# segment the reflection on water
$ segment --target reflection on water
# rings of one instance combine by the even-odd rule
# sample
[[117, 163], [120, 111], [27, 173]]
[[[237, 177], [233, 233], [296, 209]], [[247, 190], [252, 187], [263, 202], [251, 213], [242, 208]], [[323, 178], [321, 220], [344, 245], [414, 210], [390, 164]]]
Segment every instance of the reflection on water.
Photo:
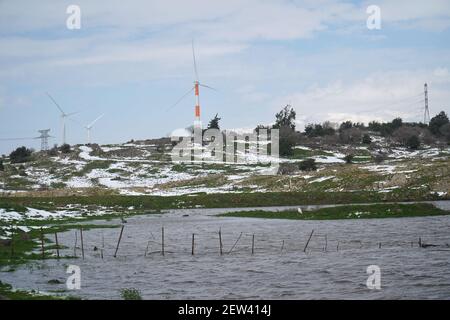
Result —
[[[145, 299], [317, 299], [321, 298], [366, 299], [394, 299], [419, 298], [450, 299], [450, 251], [445, 245], [450, 243], [450, 216], [416, 218], [319, 221], [230, 218], [211, 217], [225, 209], [171, 211], [163, 215], [153, 215], [128, 218], [117, 258], [113, 257], [120, 229], [97, 229], [83, 232], [86, 254], [85, 260], [77, 259], [46, 260], [39, 268], [25, 266], [14, 272], [0, 272], [0, 279], [17, 287], [44, 291], [64, 289], [65, 284], [55, 285], [48, 284], [49, 279], [58, 279], [64, 283], [68, 276], [65, 272], [68, 263], [81, 266], [82, 288], [72, 294], [87, 298], [109, 299], [120, 298], [119, 290], [123, 288], [138, 288]], [[370, 265], [378, 265], [381, 269], [381, 290], [368, 290], [365, 284], [367, 279], [366, 268]], [[60, 243], [69, 247], [60, 254], [73, 255], [74, 231], [58, 235]], [[443, 245], [439, 247], [419, 248], [417, 243], [420, 236], [425, 243]], [[165, 256], [161, 255], [161, 226], [165, 231]], [[102, 238], [106, 239], [103, 261], [100, 255], [100, 250], [94, 251], [94, 247], [102, 248]], [[220, 257], [218, 229], [222, 232], [223, 254]], [[195, 233], [195, 256], [191, 256], [192, 242], [192, 233]], [[314, 233], [305, 253], [303, 251], [312, 229]], [[253, 233], [255, 235], [254, 254], [251, 254]]]

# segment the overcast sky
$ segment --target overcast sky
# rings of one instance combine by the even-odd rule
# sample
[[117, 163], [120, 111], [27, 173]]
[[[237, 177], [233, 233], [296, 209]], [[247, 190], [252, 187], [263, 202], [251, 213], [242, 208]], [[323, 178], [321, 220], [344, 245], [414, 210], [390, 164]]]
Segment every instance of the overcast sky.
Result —
[[[399, 116], [407, 120], [421, 121], [423, 111], [423, 84], [428, 81], [431, 115], [441, 110], [450, 111], [450, 0], [341, 1], [337, 0], [252, 0], [78, 1], [36, 1], [0, 0], [0, 138], [36, 137], [38, 129], [50, 128], [54, 143], [61, 143], [61, 130], [59, 112], [44, 93], [49, 91], [67, 113], [78, 111], [73, 120], [67, 122], [67, 141], [72, 144], [86, 142], [86, 133], [80, 124], [87, 124], [101, 114], [106, 114], [92, 129], [93, 141], [100, 143], [117, 143], [129, 140], [164, 136], [178, 128], [189, 126], [193, 123], [195, 99], [192, 93], [174, 108], [167, 109], [192, 87], [194, 79], [191, 46], [191, 40], [195, 39], [199, 75], [202, 82], [219, 90], [201, 89], [202, 118], [205, 123], [218, 112], [223, 128], [249, 128], [272, 121], [275, 112], [289, 102], [296, 109], [299, 128], [308, 122], [353, 120], [366, 122], [371, 119], [386, 120]], [[76, 3], [81, 9], [81, 30], [70, 30], [66, 27], [67, 7]], [[366, 23], [368, 16], [366, 9], [371, 4], [381, 8], [381, 30], [368, 30]], [[5, 153], [22, 144], [39, 149], [39, 141], [0, 141], [0, 152]]]

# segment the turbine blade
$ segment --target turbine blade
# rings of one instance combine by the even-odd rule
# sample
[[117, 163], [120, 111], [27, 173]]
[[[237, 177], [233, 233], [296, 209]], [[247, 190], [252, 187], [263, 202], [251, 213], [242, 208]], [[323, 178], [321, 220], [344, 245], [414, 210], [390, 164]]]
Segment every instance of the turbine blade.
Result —
[[72, 118], [69, 118], [69, 120], [70, 120], [78, 125], [82, 127], [85, 127], [83, 124], [76, 120]]
[[167, 111], [171, 109], [177, 105], [189, 94], [194, 90], [194, 87], [192, 87], [189, 91], [184, 94], [181, 98], [177, 100], [177, 102], [170, 106], [171, 107], [166, 108], [166, 112]]
[[201, 86], [215, 91], [219, 91], [218, 90], [214, 88], [207, 85], [202, 84], [198, 84]]
[[106, 114], [103, 114], [98, 117], [87, 126], [87, 128], [90, 128], [88, 129], [92, 128], [93, 125], [105, 115]]
[[192, 40], [192, 51], [193, 57], [194, 69], [195, 73], [196, 81], [199, 81], [199, 78], [198, 73], [196, 60], [195, 53], [194, 44], [194, 40]]
[[80, 113], [78, 112], [71, 112], [73, 113], [65, 114], [65, 117], [69, 117], [73, 115]]
[[64, 116], [65, 114], [65, 112], [63, 110], [51, 95], [47, 92], [46, 93], [47, 95], [57, 107]]

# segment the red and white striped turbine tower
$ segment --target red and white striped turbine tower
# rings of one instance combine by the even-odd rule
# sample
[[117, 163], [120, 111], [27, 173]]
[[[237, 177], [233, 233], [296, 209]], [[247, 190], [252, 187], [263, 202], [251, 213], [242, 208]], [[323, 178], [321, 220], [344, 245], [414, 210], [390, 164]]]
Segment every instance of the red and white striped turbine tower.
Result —
[[194, 87], [193, 87], [185, 94], [173, 105], [169, 108], [173, 107], [182, 101], [185, 97], [193, 91], [194, 91], [196, 104], [195, 103], [194, 116], [195, 116], [194, 121], [194, 128], [202, 128], [201, 118], [200, 95], [200, 87], [204, 87], [210, 89], [215, 90], [215, 89], [207, 85], [201, 83], [199, 79], [196, 59], [194, 45], [194, 41], [192, 41], [192, 51], [194, 67], [195, 76]]

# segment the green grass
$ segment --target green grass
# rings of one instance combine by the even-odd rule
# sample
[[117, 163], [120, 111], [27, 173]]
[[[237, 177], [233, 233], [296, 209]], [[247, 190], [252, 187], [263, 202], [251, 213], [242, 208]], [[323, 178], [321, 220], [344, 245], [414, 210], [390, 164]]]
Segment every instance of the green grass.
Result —
[[62, 296], [42, 294], [38, 292], [34, 291], [14, 290], [11, 285], [4, 283], [0, 282], [0, 297], [12, 300], [78, 300], [78, 297], [70, 296]]
[[[40, 251], [41, 246], [40, 241], [41, 237], [41, 233], [40, 229], [31, 229], [31, 231], [26, 234], [26, 238], [23, 237], [23, 233], [15, 232], [13, 238], [13, 251], [10, 245], [8, 246], [0, 246], [0, 267], [10, 266], [11, 267], [36, 260], [45, 259], [53, 259], [55, 251], [55, 244], [52, 239], [53, 239], [55, 233], [60, 233], [82, 227], [85, 230], [105, 228], [115, 228], [119, 225], [106, 225], [84, 224], [77, 225], [73, 224], [67, 224], [67, 221], [52, 221], [53, 225], [48, 225], [48, 220], [47, 223], [48, 228], [43, 228], [42, 232], [44, 236], [44, 258]], [[44, 221], [30, 221], [28, 222], [21, 222], [20, 225], [35, 226], [44, 226], [46, 222]], [[73, 258], [71, 257], [60, 257], [63, 258]]]
[[441, 210], [431, 204], [423, 203], [418, 204], [384, 204], [362, 205], [349, 205], [326, 208], [310, 211], [305, 211], [301, 214], [296, 210], [291, 210], [275, 212], [271, 212], [258, 210], [254, 211], [232, 212], [219, 215], [225, 217], [239, 217], [254, 218], [277, 219], [306, 220], [327, 220], [350, 219], [392, 218], [429, 216], [444, 215], [450, 215], [450, 211]]
[[125, 300], [142, 300], [141, 294], [139, 290], [134, 288], [126, 288], [120, 290], [121, 297]]
[[142, 211], [172, 209], [177, 208], [194, 208], [200, 206], [207, 208], [248, 207], [300, 205], [315, 204], [338, 204], [412, 201], [435, 200], [444, 199], [428, 192], [406, 188], [400, 188], [388, 193], [381, 193], [374, 191], [336, 192], [327, 192], [319, 190], [315, 192], [271, 192], [208, 194], [201, 194], [163, 197], [159, 196], [135, 196], [113, 195], [81, 196], [43, 197], [8, 197], [0, 198], [0, 204], [11, 206], [17, 205], [38, 208], [44, 208], [48, 210], [60, 208], [70, 204], [100, 206], [104, 206], [124, 211], [131, 206]]

